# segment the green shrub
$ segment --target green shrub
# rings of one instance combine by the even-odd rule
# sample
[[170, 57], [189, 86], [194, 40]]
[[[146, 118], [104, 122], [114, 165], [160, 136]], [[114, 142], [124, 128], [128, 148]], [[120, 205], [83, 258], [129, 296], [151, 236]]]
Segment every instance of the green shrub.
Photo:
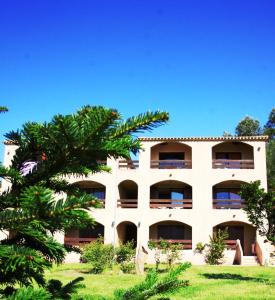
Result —
[[135, 269], [135, 263], [133, 262], [123, 262], [120, 264], [120, 268], [123, 273], [133, 273]]
[[135, 249], [133, 241], [129, 241], [123, 244], [119, 244], [121, 245], [115, 249], [116, 261], [116, 262], [120, 263], [132, 261], [134, 259], [136, 250]]
[[92, 264], [93, 268], [92, 268], [91, 272], [97, 274], [102, 273], [104, 269], [108, 267], [112, 267], [112, 266], [114, 259], [114, 248], [113, 246], [109, 244], [105, 245], [103, 240], [104, 239], [100, 237], [95, 241], [84, 247], [82, 256], [81, 257], [82, 261], [85, 261]]
[[149, 241], [148, 244], [148, 248], [152, 250], [155, 250], [155, 254], [154, 256], [156, 264], [156, 270], [158, 270], [160, 262], [160, 258], [161, 254], [165, 254], [167, 263], [170, 269], [172, 265], [176, 260], [180, 258], [180, 250], [182, 250], [182, 248], [181, 244], [176, 243], [172, 243], [168, 241], [162, 239], [158, 242], [154, 241]]
[[204, 250], [206, 246], [206, 245], [201, 242], [200, 242], [196, 244], [196, 248], [195, 249], [198, 253], [202, 253]]
[[209, 248], [206, 254], [206, 262], [211, 265], [215, 265], [223, 263], [221, 261], [224, 256], [224, 251], [226, 247], [226, 239], [228, 239], [228, 234], [227, 229], [223, 231], [219, 229], [213, 236], [212, 238], [210, 235], [210, 243], [208, 246]]

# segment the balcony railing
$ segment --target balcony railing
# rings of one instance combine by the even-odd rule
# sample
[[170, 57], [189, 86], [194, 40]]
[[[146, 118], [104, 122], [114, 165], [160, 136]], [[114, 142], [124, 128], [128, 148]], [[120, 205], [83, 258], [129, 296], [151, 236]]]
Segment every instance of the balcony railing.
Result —
[[225, 242], [227, 249], [234, 250], [236, 249], [236, 240], [225, 240]]
[[64, 244], [72, 246], [85, 246], [83, 245], [88, 244], [96, 240], [98, 238], [90, 238], [86, 237], [88, 238], [71, 237], [67, 237], [65, 236], [64, 240]]
[[240, 209], [245, 207], [245, 200], [241, 199], [213, 199], [213, 208], [216, 209]]
[[150, 208], [155, 209], [167, 208], [172, 209], [191, 209], [192, 207], [192, 199], [184, 199], [180, 200], [176, 199], [150, 199]]
[[151, 168], [158, 169], [191, 169], [192, 167], [192, 161], [190, 160], [151, 160]]
[[[169, 243], [176, 244], [180, 244], [182, 245], [182, 249], [192, 249], [192, 240], [182, 239], [161, 239], [164, 240]], [[158, 243], [162, 241], [159, 239], [150, 239], [150, 241], [153, 241]]]
[[220, 159], [213, 159], [212, 163], [212, 167], [215, 169], [254, 169], [254, 161], [252, 160], [238, 160]]
[[138, 206], [138, 200], [136, 199], [118, 199], [117, 202], [117, 207], [122, 208], [137, 208]]
[[119, 161], [118, 165], [120, 169], [137, 169], [139, 166], [139, 161], [137, 160], [119, 160]]

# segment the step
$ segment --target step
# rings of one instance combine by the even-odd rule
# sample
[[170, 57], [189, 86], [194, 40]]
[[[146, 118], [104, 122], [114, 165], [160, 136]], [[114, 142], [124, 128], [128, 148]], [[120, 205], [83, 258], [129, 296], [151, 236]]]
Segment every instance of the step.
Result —
[[259, 265], [258, 260], [256, 256], [243, 256], [242, 263], [242, 265], [249, 266], [255, 266]]

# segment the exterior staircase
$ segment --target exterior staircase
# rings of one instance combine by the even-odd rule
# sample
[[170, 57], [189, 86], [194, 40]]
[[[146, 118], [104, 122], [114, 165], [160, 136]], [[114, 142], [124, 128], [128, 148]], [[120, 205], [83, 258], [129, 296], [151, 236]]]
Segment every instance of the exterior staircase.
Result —
[[243, 256], [242, 259], [242, 265], [245, 266], [258, 266], [259, 264], [257, 257], [258, 256]]

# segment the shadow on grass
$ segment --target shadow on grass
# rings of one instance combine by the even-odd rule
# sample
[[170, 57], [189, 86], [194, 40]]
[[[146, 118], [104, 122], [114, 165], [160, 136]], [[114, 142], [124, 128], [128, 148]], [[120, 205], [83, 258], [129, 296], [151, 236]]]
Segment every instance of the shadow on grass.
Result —
[[263, 278], [251, 277], [243, 276], [238, 274], [226, 273], [202, 273], [204, 274], [200, 274], [208, 279], [219, 279], [230, 280], [245, 281], [249, 281], [261, 283], [270, 284], [275, 284], [275, 282], [271, 282], [267, 279]]

